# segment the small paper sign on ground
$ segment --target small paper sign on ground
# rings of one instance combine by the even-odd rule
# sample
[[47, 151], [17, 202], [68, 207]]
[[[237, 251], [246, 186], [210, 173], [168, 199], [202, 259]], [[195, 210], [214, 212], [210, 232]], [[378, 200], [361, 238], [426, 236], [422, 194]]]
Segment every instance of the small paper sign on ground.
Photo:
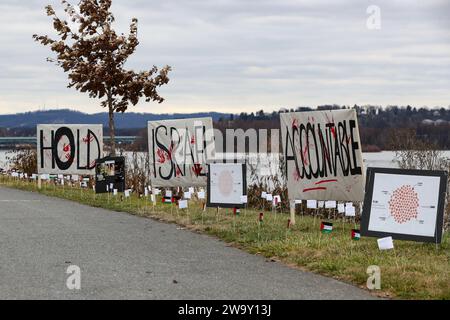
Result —
[[191, 192], [184, 192], [184, 198], [187, 199], [191, 199]]
[[263, 191], [261, 194], [261, 198], [266, 199], [267, 195], [267, 193]]
[[186, 200], [181, 200], [177, 203], [179, 203], [179, 207], [180, 209], [184, 209], [188, 208], [188, 201]]
[[244, 195], [240, 197], [240, 200], [242, 204], [247, 204], [248, 202], [248, 196], [246, 195]]
[[330, 209], [332, 209], [336, 208], [336, 201], [326, 201], [325, 204], [325, 208]]
[[198, 191], [198, 199], [205, 199], [206, 198], [205, 193], [204, 191], [200, 191], [199, 193]]
[[266, 194], [266, 200], [269, 201], [273, 201], [273, 195], [271, 194]]
[[338, 207], [338, 213], [345, 213], [345, 205], [343, 203], [339, 203], [341, 204], [338, 204], [337, 209]]
[[188, 192], [189, 190], [189, 193], [193, 194], [195, 192], [194, 187], [189, 187]]
[[307, 200], [307, 208], [310, 209], [317, 209], [317, 201], [315, 200]]
[[356, 216], [355, 207], [353, 206], [346, 206], [345, 209], [345, 216], [354, 217]]
[[394, 245], [393, 240], [391, 236], [383, 238], [377, 240], [378, 244], [379, 250], [387, 250], [394, 249]]
[[127, 197], [130, 197], [130, 190], [125, 190], [124, 194], [126, 198]]
[[318, 201], [318, 208], [323, 208], [325, 204], [325, 201]]

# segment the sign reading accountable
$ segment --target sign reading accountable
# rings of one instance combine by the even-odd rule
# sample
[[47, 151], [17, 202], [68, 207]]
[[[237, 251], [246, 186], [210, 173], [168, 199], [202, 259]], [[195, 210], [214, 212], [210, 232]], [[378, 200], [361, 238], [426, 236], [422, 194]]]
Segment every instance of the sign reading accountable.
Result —
[[212, 118], [195, 118], [191, 119], [186, 119], [155, 121], [148, 122], [149, 159], [150, 165], [152, 186], [157, 187], [205, 187], [207, 183], [207, 162], [214, 159], [215, 155], [214, 137], [212, 123]]
[[102, 125], [61, 125], [63, 124], [53, 125], [41, 124], [37, 126], [37, 165], [39, 174], [67, 174], [90, 175], [95, 173], [96, 160], [102, 157], [103, 143], [103, 130]]
[[363, 163], [356, 113], [354, 110], [347, 110], [330, 110], [307, 112], [286, 113], [280, 114], [283, 150], [286, 163], [286, 170], [289, 198], [303, 200], [319, 200], [362, 201], [364, 197], [363, 188], [364, 179], [362, 167]]

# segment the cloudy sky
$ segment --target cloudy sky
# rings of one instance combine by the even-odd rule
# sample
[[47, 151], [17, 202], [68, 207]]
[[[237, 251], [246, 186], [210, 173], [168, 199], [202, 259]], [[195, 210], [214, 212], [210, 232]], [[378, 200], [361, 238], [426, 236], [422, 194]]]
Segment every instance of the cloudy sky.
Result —
[[[314, 106], [325, 104], [374, 104], [379, 105], [450, 106], [450, 0], [394, 0], [386, 1], [344, 0], [340, 1], [302, 0], [114, 0], [112, 9], [117, 19], [116, 30], [127, 33], [127, 25], [132, 17], [138, 17], [140, 45], [136, 53], [128, 63], [129, 67], [138, 70], [167, 64], [172, 66], [171, 81], [161, 92], [166, 99], [162, 105], [143, 103], [133, 108], [134, 111], [160, 113], [206, 111], [249, 112], [262, 109], [269, 111], [283, 107]], [[67, 88], [66, 76], [59, 68], [45, 61], [51, 54], [48, 49], [33, 42], [31, 36], [35, 33], [52, 35], [51, 20], [45, 15], [44, 6], [49, 3], [60, 9], [59, 0], [0, 0], [0, 113], [13, 113], [40, 109], [69, 108], [91, 113], [102, 111], [98, 101], [90, 99], [84, 94]], [[367, 20], [372, 21], [367, 10], [372, 4], [380, 7], [381, 29], [367, 28]]]

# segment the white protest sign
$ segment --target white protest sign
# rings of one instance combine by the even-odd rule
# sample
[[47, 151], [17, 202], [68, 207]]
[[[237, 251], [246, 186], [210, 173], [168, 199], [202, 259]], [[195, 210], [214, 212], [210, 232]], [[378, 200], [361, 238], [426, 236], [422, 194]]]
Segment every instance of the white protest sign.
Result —
[[206, 186], [207, 180], [207, 161], [215, 159], [215, 148], [212, 118], [197, 118], [193, 119], [185, 119], [152, 121], [148, 122], [148, 134], [150, 161], [151, 180], [153, 186], [162, 187], [189, 187]]
[[286, 165], [285, 174], [287, 178], [288, 193], [290, 199], [309, 199], [324, 200], [333, 199], [341, 201], [362, 201], [364, 197], [363, 159], [356, 112], [352, 109], [344, 109], [340, 110], [326, 110], [302, 112], [284, 113], [280, 114], [283, 149]]
[[75, 124], [71, 125], [61, 124], [41, 124], [37, 126], [37, 161], [38, 173], [43, 174], [79, 174], [90, 175], [95, 173], [95, 163], [97, 159], [102, 158], [103, 148], [103, 130], [102, 125], [81, 125]]

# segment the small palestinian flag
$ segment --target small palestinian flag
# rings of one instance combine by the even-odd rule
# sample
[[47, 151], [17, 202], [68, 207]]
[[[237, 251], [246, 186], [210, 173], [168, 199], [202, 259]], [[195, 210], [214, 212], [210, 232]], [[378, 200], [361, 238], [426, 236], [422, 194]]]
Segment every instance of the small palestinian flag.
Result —
[[328, 222], [322, 222], [321, 224], [321, 228], [320, 228], [323, 233], [331, 233], [333, 229], [333, 224]]
[[264, 219], [264, 213], [261, 212], [259, 215], [259, 222], [262, 223]]
[[359, 240], [360, 238], [360, 230], [356, 229], [352, 229], [351, 232], [351, 236], [352, 240]]
[[174, 202], [174, 198], [172, 197], [163, 197], [162, 199], [162, 203], [167, 204], [172, 204]]
[[240, 209], [238, 208], [233, 208], [233, 213], [235, 216], [239, 216], [240, 214]]

